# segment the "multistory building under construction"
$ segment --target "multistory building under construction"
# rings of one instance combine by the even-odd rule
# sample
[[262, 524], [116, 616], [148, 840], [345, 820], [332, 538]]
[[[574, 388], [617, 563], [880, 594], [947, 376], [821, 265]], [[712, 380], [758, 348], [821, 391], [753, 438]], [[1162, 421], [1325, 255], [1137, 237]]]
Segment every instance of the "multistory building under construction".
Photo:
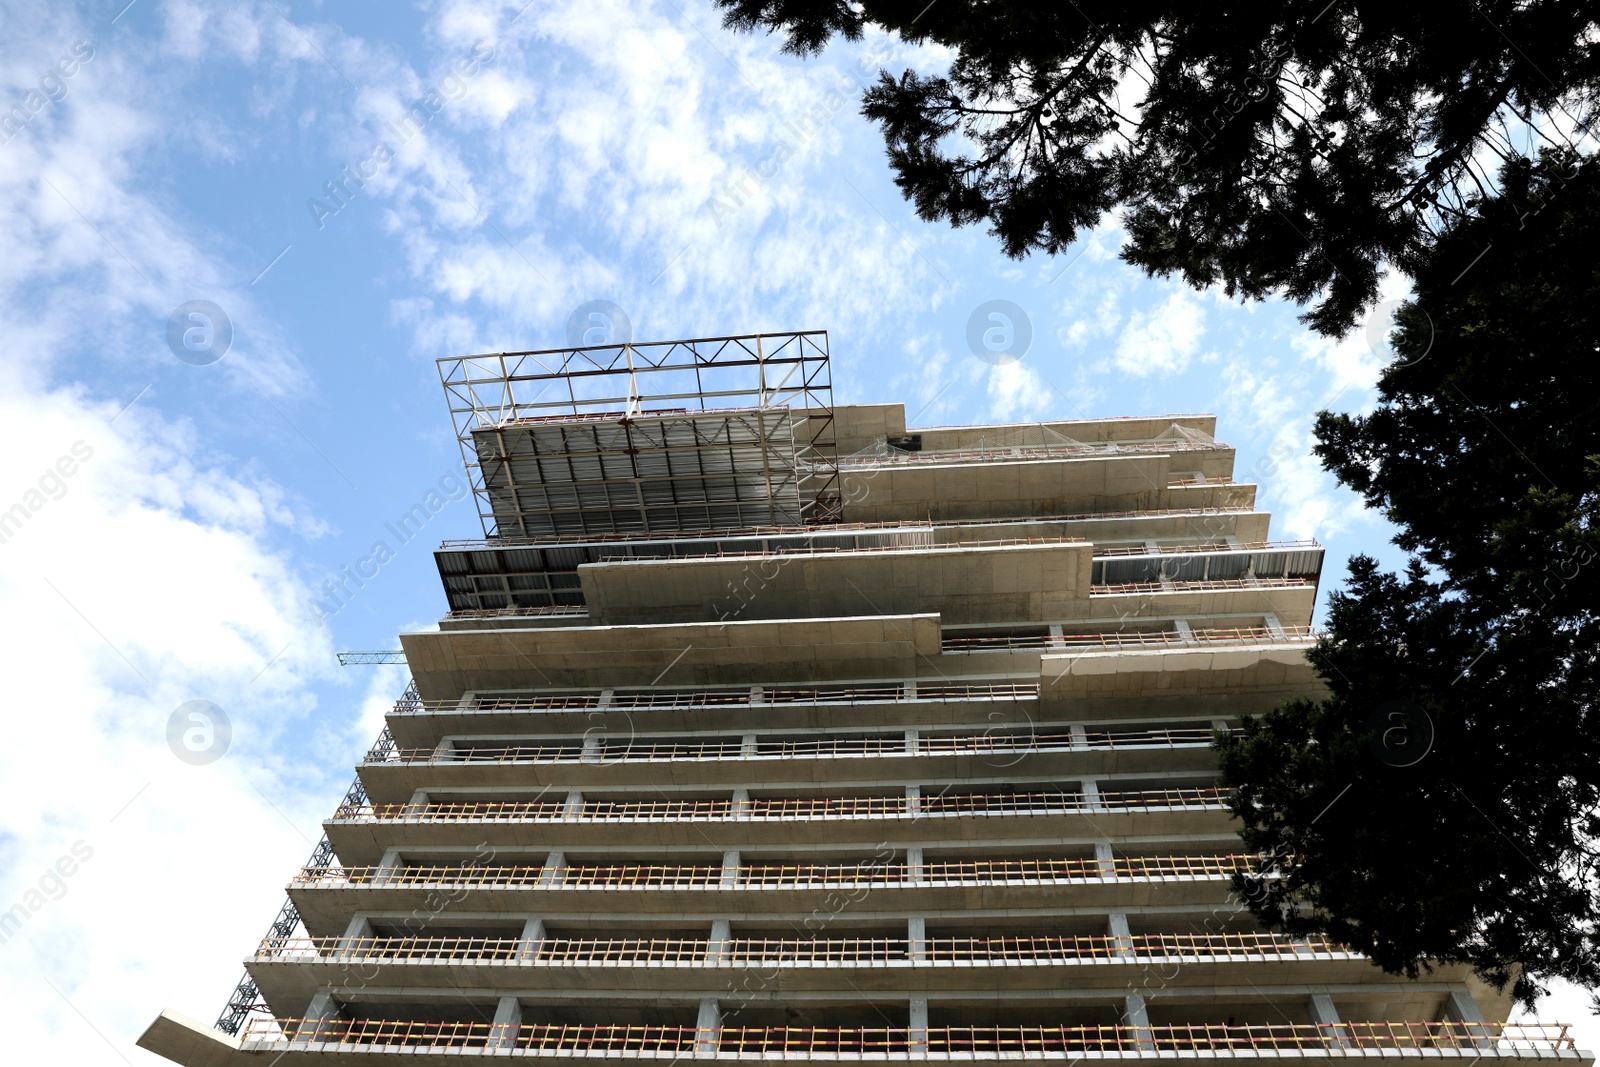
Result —
[[1336, 944], [1276, 935], [1255, 923], [1229, 878], [1252, 869], [1215, 781], [1214, 733], [1321, 687], [1305, 656], [1324, 553], [1313, 541], [1277, 541], [1209, 415], [1181, 415], [917, 429], [900, 404], [834, 405], [825, 334], [804, 332], [441, 360], [442, 381], [483, 520], [484, 539], [444, 543], [436, 557], [449, 609], [435, 630], [400, 635], [412, 681], [317, 849], [214, 1029], [165, 1012], [140, 1042], [182, 1064], [458, 1063], [484, 1057], [608, 1060], [1039, 1061], [1521, 1057], [1593, 1062], [1555, 1027], [1506, 1024], [1510, 998], [1451, 965], [1409, 981]]

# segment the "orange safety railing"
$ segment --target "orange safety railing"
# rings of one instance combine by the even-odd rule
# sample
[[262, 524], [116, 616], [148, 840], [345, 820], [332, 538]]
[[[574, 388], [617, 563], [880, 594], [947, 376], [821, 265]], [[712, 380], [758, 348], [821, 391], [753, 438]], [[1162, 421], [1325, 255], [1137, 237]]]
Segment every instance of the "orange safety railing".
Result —
[[1254, 870], [1260, 858], [1244, 855], [1201, 856], [1119, 857], [1108, 860], [1067, 858], [926, 862], [915, 868], [898, 861], [851, 864], [758, 864], [734, 866], [625, 864], [544, 868], [540, 866], [442, 866], [365, 867], [307, 866], [294, 878], [294, 885], [315, 888], [456, 886], [570, 889], [774, 889], [797, 890], [845, 887], [1042, 884], [1131, 879], [1221, 879]]
[[1315, 580], [1306, 578], [1238, 578], [1234, 579], [1210, 579], [1155, 581], [1095, 584], [1090, 587], [1091, 595], [1107, 595], [1137, 593], [1182, 592], [1237, 590], [1261, 588], [1283, 588], [1298, 587], [1311, 588], [1316, 585]]
[[1214, 787], [1108, 792], [1093, 796], [1059, 792], [991, 794], [977, 793], [944, 793], [913, 798], [898, 796], [771, 798], [691, 800], [585, 801], [581, 807], [570, 806], [564, 801], [344, 805], [334, 814], [335, 822], [409, 821], [554, 822], [797, 821], [821, 819], [990, 816], [1180, 809], [1221, 810], [1232, 791]]
[[251, 1019], [242, 1036], [244, 1051], [281, 1050], [294, 1043], [387, 1048], [503, 1048], [534, 1053], [615, 1053], [630, 1056], [686, 1054], [697, 1049], [754, 1057], [900, 1058], [934, 1056], [971, 1060], [974, 1056], [1041, 1059], [1109, 1053], [1162, 1059], [1186, 1052], [1249, 1051], [1259, 1054], [1313, 1051], [1332, 1055], [1359, 1054], [1364, 1050], [1412, 1051], [1454, 1049], [1495, 1057], [1547, 1056], [1576, 1050], [1567, 1025], [1535, 1023], [1383, 1022], [1255, 1025], [1183, 1024], [1144, 1027], [1117, 1025], [879, 1028], [775, 1027], [698, 1028], [688, 1026], [580, 1024], [529, 1024], [497, 1027], [492, 1024], [369, 1019], [285, 1019]]
[[904, 757], [1002, 752], [1013, 753], [1203, 746], [1212, 742], [1213, 730], [1209, 728], [1180, 729], [994, 734], [908, 739], [904, 737], [846, 737], [801, 741], [761, 741], [751, 750], [737, 737], [714, 741], [601, 743], [587, 750], [579, 742], [499, 746], [459, 747], [443, 752], [430, 748], [370, 750], [363, 763], [442, 764], [467, 763], [592, 763], [790, 759], [820, 757]]
[[549, 938], [533, 941], [510, 938], [434, 937], [300, 938], [263, 940], [254, 960], [258, 962], [347, 962], [355, 960], [401, 963], [462, 962], [514, 962], [530, 965], [674, 965], [724, 967], [763, 963], [784, 965], [847, 964], [856, 966], [1007, 963], [1062, 964], [1093, 962], [1281, 957], [1287, 959], [1360, 958], [1355, 954], [1320, 938], [1297, 940], [1271, 933], [1194, 935], [1173, 933], [1126, 937], [1041, 935], [985, 938], [738, 938], [716, 941], [705, 938]]
[[602, 691], [499, 697], [480, 696], [464, 708], [458, 700], [403, 700], [395, 705], [395, 714], [476, 714], [500, 712], [590, 710], [628, 712], [714, 706], [761, 706], [795, 704], [847, 705], [936, 701], [1012, 701], [1037, 698], [1039, 689], [1038, 683], [961, 684], [927, 683], [918, 685], [913, 693], [904, 685], [836, 687], [807, 687], [785, 686], [762, 688], [759, 695], [752, 695], [751, 687], [715, 690], [685, 688], [631, 692], [618, 691], [602, 706]]
[[1192, 628], [1187, 635], [1174, 630], [1065, 634], [1057, 637], [1046, 633], [994, 636], [947, 636], [942, 639], [942, 652], [973, 652], [1040, 649], [1057, 650], [1092, 648], [1160, 647], [1202, 644], [1248, 644], [1311, 640], [1319, 633], [1312, 627], [1284, 626], [1276, 628], [1261, 626], [1229, 628]]

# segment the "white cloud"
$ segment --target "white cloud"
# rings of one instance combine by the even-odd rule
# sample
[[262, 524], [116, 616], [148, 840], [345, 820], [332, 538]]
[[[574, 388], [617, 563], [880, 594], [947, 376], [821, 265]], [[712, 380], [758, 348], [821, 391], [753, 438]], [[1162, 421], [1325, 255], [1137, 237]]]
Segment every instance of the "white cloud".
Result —
[[1125, 373], [1140, 377], [1156, 374], [1174, 374], [1182, 372], [1198, 349], [1205, 330], [1206, 309], [1187, 288], [1172, 291], [1163, 305], [1149, 311], [1134, 311], [1119, 336], [1114, 357], [1114, 366]]

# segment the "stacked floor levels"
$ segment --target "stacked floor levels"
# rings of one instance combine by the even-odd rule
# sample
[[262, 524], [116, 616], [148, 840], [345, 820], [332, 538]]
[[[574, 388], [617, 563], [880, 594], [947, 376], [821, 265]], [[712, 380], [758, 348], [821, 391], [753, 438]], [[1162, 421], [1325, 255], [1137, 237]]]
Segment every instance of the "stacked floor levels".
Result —
[[[1509, 1000], [1451, 966], [1412, 981], [1386, 975], [1341, 946], [1265, 933], [1230, 890], [1229, 876], [1249, 865], [1214, 782], [1213, 732], [1319, 686], [1304, 657], [1323, 554], [1313, 542], [1275, 542], [1208, 415], [909, 430], [901, 405], [845, 406], [827, 411], [827, 452], [795, 428], [817, 423], [817, 409], [584, 412], [501, 418], [474, 427], [469, 448], [494, 536], [437, 553], [451, 612], [436, 630], [401, 636], [415, 687], [396, 705], [347, 805], [326, 823], [329, 851], [289, 884], [295, 930], [278, 929], [246, 965], [264, 1011], [233, 1037], [163, 1014], [142, 1042], [184, 1064], [454, 1062], [485, 1057], [620, 1060], [1029, 1060], [1541, 1057], [1592, 1063], [1555, 1029], [1504, 1026]], [[652, 452], [694, 457], [640, 469]]]

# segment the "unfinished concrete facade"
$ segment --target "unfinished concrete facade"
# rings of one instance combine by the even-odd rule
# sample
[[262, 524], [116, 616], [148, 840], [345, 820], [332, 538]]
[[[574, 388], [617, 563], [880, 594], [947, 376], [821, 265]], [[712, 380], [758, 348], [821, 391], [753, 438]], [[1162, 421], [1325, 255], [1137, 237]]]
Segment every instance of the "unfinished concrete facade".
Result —
[[[1277, 937], [1256, 926], [1228, 879], [1249, 864], [1213, 780], [1212, 733], [1319, 686], [1304, 657], [1323, 555], [1313, 542], [1274, 542], [1209, 415], [908, 430], [902, 405], [787, 405], [766, 386], [753, 408], [650, 411], [631, 382], [626, 396], [574, 394], [568, 416], [489, 409], [469, 430], [488, 538], [441, 547], [437, 562], [452, 609], [435, 631], [401, 635], [414, 683], [359, 769], [359, 786], [325, 826], [329, 848], [288, 885], [293, 921], [276, 929], [246, 965], [264, 1011], [231, 1036], [163, 1014], [141, 1042], [183, 1064], [449, 1062], [474, 1059], [1088, 1061], [1123, 1059], [1549, 1058], [1592, 1063], [1554, 1028], [1504, 1026], [1510, 1002], [1454, 967], [1409, 982], [1336, 945]], [[649, 473], [633, 464], [654, 448], [665, 458]]]

